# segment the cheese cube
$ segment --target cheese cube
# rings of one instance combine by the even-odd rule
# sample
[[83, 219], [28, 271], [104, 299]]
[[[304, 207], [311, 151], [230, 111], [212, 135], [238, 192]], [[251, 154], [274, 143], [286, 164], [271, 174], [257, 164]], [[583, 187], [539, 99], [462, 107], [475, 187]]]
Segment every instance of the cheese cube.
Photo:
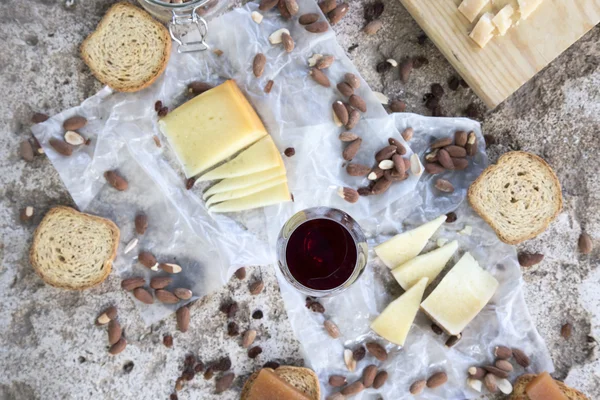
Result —
[[414, 229], [397, 235], [374, 248], [375, 252], [384, 264], [390, 268], [396, 267], [417, 256], [423, 249], [431, 237], [446, 220], [446, 216], [442, 215], [435, 219]]
[[482, 269], [470, 253], [465, 253], [459, 261], [449, 272], [435, 289], [421, 305], [421, 310], [427, 314], [434, 322], [450, 335], [458, 335], [476, 316], [490, 300], [498, 287], [498, 281], [488, 272]]
[[235, 212], [277, 204], [283, 202], [291, 201], [291, 196], [288, 188], [287, 183], [282, 183], [268, 189], [243, 197], [218, 203], [209, 208], [209, 211], [217, 213], [226, 212]]
[[257, 114], [233, 80], [229, 80], [222, 84], [197, 96], [175, 109], [159, 121], [159, 127], [165, 135], [182, 165], [186, 176], [191, 177], [221, 162], [265, 136], [267, 132]]
[[452, 241], [444, 246], [427, 253], [420, 255], [392, 270], [393, 275], [403, 289], [407, 290], [422, 278], [427, 276], [429, 283], [433, 282], [446, 265], [458, 248], [458, 241]]
[[498, 30], [500, 35], [504, 35], [512, 25], [512, 20], [511, 18], [514, 13], [513, 7], [509, 4], [508, 4], [497, 13], [492, 20], [492, 22]]
[[542, 0], [518, 0], [519, 9], [520, 13], [520, 19], [524, 20], [528, 18], [537, 8], [542, 2]]
[[209, 196], [220, 193], [232, 191], [256, 185], [257, 184], [286, 174], [285, 166], [281, 165], [281, 166], [263, 171], [237, 177], [225, 179], [214, 185], [203, 194], [203, 199], [207, 199]]
[[212, 204], [243, 197], [259, 192], [277, 185], [283, 183], [287, 182], [286, 174], [272, 179], [262, 182], [252, 186], [226, 192], [216, 194], [208, 199], [205, 205], [209, 206]]
[[492, 23], [493, 14], [487, 13], [481, 17], [472, 31], [469, 36], [482, 48], [492, 39], [495, 27]]
[[459, 5], [458, 10], [470, 21], [468, 22], [473, 22], [482, 10], [489, 2], [489, 0], [463, 0], [461, 4]]
[[382, 313], [375, 319], [371, 325], [371, 329], [379, 335], [389, 341], [400, 346], [404, 345], [406, 339], [419, 309], [419, 305], [422, 299], [428, 279], [423, 277], [420, 281], [398, 298], [388, 305]]

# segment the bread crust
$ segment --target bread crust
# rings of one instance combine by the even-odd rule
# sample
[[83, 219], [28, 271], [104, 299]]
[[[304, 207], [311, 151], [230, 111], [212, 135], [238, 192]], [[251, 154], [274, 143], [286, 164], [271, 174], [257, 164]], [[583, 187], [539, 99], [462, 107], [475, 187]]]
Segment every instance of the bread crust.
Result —
[[[268, 369], [277, 373], [277, 370], [281, 369], [285, 370], [287, 369], [291, 370], [295, 370], [301, 373], [310, 375], [316, 383], [315, 394], [314, 398], [311, 400], [320, 400], [321, 396], [320, 386], [318, 377], [314, 371], [308, 368], [302, 367], [286, 366], [282, 366], [276, 370]], [[242, 391], [240, 395], [240, 400], [245, 400], [247, 397], [250, 390], [260, 371], [259, 370], [251, 374], [244, 384]], [[305, 395], [312, 397], [306, 392]]]
[[[82, 213], [70, 207], [62, 206], [56, 206], [49, 210], [44, 217], [34, 232], [32, 245], [29, 254], [29, 260], [35, 271], [44, 282], [54, 287], [75, 290], [82, 290], [87, 289], [103, 282], [108, 276], [112, 269], [112, 263], [116, 257], [120, 236], [120, 230], [114, 222], [108, 219], [90, 214]], [[94, 281], [85, 286], [74, 286], [67, 283], [63, 284], [58, 284], [49, 280], [45, 277], [40, 265], [37, 264], [36, 250], [39, 245], [40, 233], [49, 219], [59, 213], [66, 213], [71, 214], [79, 218], [83, 218], [106, 225], [111, 231], [113, 241], [111, 254], [104, 264], [103, 275]]]
[[[80, 53], [83, 60], [90, 69], [92, 73], [99, 81], [115, 90], [119, 92], [136, 92], [145, 89], [154, 83], [164, 72], [167, 66], [170, 57], [172, 44], [170, 33], [165, 26], [156, 20], [149, 14], [140, 8], [125, 2], [119, 2], [111, 6], [94, 31], [84, 40], [80, 46]], [[96, 34], [102, 30], [113, 12], [117, 12], [121, 8], [123, 8], [135, 10], [142, 18], [147, 20], [154, 24], [161, 32], [164, 38], [165, 48], [160, 68], [155, 75], [141, 85], [137, 86], [131, 87], [125, 85], [121, 86], [113, 86], [108, 83], [103, 81], [101, 75], [96, 72], [86, 50], [89, 42], [94, 38]]]
[[[529, 400], [529, 397], [525, 394], [525, 389], [528, 383], [532, 381], [536, 376], [535, 374], [525, 374], [520, 376], [517, 380], [514, 385], [514, 390], [509, 400]], [[569, 387], [560, 381], [556, 381], [562, 392], [571, 400], [590, 400], [587, 396], [575, 389]]]
[[[534, 238], [546, 230], [549, 225], [559, 214], [563, 206], [562, 191], [560, 183], [555, 173], [548, 163], [539, 156], [529, 153], [521, 151], [512, 151], [501, 156], [496, 163], [487, 167], [483, 172], [469, 187], [467, 197], [470, 205], [475, 211], [495, 232], [501, 241], [508, 244], [515, 245], [527, 240]], [[549, 172], [554, 184], [558, 189], [558, 195], [559, 203], [554, 213], [545, 223], [543, 227], [523, 238], [511, 239], [505, 236], [488, 216], [473, 200], [476, 196], [476, 192], [481, 184], [498, 168], [504, 163], [509, 161], [513, 156], [524, 156], [542, 164]]]

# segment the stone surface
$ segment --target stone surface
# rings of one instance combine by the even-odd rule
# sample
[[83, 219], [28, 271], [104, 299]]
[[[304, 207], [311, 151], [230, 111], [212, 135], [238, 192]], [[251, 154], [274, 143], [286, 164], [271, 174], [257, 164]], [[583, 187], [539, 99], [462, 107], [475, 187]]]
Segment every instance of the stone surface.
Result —
[[[270, 360], [301, 365], [302, 361], [297, 342], [293, 339], [273, 273], [266, 267], [250, 269], [245, 282], [234, 278], [226, 288], [192, 306], [191, 334], [176, 332], [174, 317], [146, 328], [114, 275], [98, 287], [81, 293], [61, 291], [45, 286], [26, 261], [31, 235], [45, 211], [56, 204], [73, 204], [54, 169], [43, 155], [28, 164], [18, 157], [19, 142], [30, 138], [30, 117], [36, 111], [53, 114], [78, 104], [101, 88], [78, 56], [78, 44], [90, 33], [112, 1], [108, 0], [33, 0], [25, 4], [16, 0], [0, 0], [0, 85], [4, 90], [0, 107], [0, 321], [0, 365], [4, 366], [0, 379], [0, 399], [65, 398], [166, 398], [172, 392], [186, 353], [193, 352], [206, 362], [230, 355], [236, 377], [233, 390], [221, 395], [214, 395], [214, 380], [195, 379], [180, 392], [180, 398], [234, 399], [250, 371]], [[449, 90], [446, 82], [455, 72], [430, 41], [418, 44], [419, 27], [397, 0], [386, 0], [382, 30], [370, 37], [359, 31], [364, 26], [362, 1], [352, 0], [348, 15], [335, 28], [340, 42], [373, 89], [407, 102], [407, 111], [427, 114], [422, 98], [433, 82], [440, 82], [447, 91], [441, 103], [447, 115], [463, 115], [471, 102], [480, 110], [484, 133], [494, 135], [497, 142], [488, 149], [492, 161], [508, 150], [521, 149], [541, 155], [554, 167], [563, 186], [565, 206], [557, 221], [544, 234], [521, 245], [518, 249], [545, 253], [545, 261], [524, 271], [525, 294], [529, 309], [552, 354], [557, 369], [555, 376], [585, 391], [590, 398], [600, 398], [600, 365], [596, 352], [596, 338], [600, 336], [599, 251], [584, 257], [577, 252], [577, 239], [582, 229], [590, 234], [598, 248], [600, 235], [600, 181], [598, 177], [600, 144], [600, 27], [592, 30], [495, 110], [487, 110], [469, 89]], [[257, 341], [265, 350], [259, 357], [251, 361], [237, 339], [226, 337], [227, 317], [218, 310], [220, 303], [234, 297], [241, 305], [236, 321], [244, 331], [249, 325], [260, 332]], [[92, 324], [98, 312], [108, 304], [116, 304], [129, 346], [117, 357], [108, 357], [106, 328]], [[427, 57], [429, 64], [413, 72], [407, 85], [399, 81], [397, 68], [381, 74], [374, 69], [379, 61], [391, 58], [398, 60], [421, 55]], [[264, 294], [250, 297], [247, 287], [250, 276], [261, 273], [267, 284]], [[20, 223], [18, 210], [29, 205], [36, 209], [32, 222]], [[560, 327], [567, 321], [573, 325], [573, 335], [567, 341], [560, 336]], [[172, 350], [161, 345], [166, 332], [175, 336]], [[249, 314], [259, 308], [265, 313], [262, 320], [249, 319]], [[133, 368], [129, 373], [123, 367], [132, 360]]]

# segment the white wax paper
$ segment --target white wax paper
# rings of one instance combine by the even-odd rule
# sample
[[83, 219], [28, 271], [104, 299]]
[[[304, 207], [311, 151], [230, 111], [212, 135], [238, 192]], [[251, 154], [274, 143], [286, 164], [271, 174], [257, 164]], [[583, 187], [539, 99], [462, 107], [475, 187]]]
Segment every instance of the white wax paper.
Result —
[[[75, 108], [65, 111], [33, 129], [80, 210], [112, 218], [121, 229], [122, 241], [114, 267], [124, 277], [135, 275], [155, 276], [161, 274], [142, 267], [135, 258], [141, 249], [151, 250], [161, 262], [176, 262], [184, 268], [172, 287], [190, 287], [197, 299], [222, 286], [239, 266], [275, 264], [275, 241], [281, 225], [295, 212], [315, 205], [341, 208], [360, 222], [372, 246], [409, 227], [457, 209], [458, 221], [444, 226], [435, 237], [458, 238], [461, 252], [468, 251], [501, 282], [499, 290], [484, 311], [468, 326], [460, 343], [450, 350], [444, 347], [442, 339], [432, 334], [427, 319], [420, 314], [403, 350], [387, 345], [392, 357], [382, 366], [391, 374], [387, 384], [376, 393], [386, 399], [407, 398], [410, 382], [441, 369], [447, 370], [451, 381], [442, 388], [427, 392], [422, 398], [473, 398], [477, 393], [465, 391], [465, 371], [470, 365], [491, 361], [490, 351], [496, 343], [519, 347], [533, 356], [532, 371], [553, 369], [546, 347], [531, 322], [521, 292], [522, 281], [514, 247], [502, 244], [488, 227], [465, 203], [466, 188], [487, 165], [479, 123], [464, 119], [428, 118], [406, 113], [389, 116], [363, 80], [358, 92], [367, 102], [369, 108], [354, 131], [364, 139], [355, 161], [370, 164], [375, 151], [387, 144], [389, 136], [402, 141], [399, 132], [410, 126], [416, 130], [410, 146], [422, 155], [432, 137], [445, 137], [459, 129], [474, 130], [479, 138], [479, 151], [468, 170], [445, 175], [457, 188], [452, 195], [440, 195], [433, 187], [433, 178], [412, 176], [407, 180], [393, 185], [384, 195], [361, 198], [357, 204], [346, 203], [335, 193], [340, 186], [360, 187], [366, 184], [366, 179], [347, 176], [341, 154], [344, 145], [336, 138], [342, 130], [332, 123], [331, 103], [342, 99], [335, 86], [347, 71], [359, 74], [336, 41], [332, 30], [322, 34], [310, 34], [294, 21], [283, 20], [275, 10], [268, 12], [260, 26], [249, 17], [258, 5], [250, 3], [209, 22], [208, 44], [224, 52], [220, 57], [211, 52], [184, 54], [173, 52], [165, 74], [149, 88], [134, 94], [113, 93], [108, 87]], [[281, 151], [294, 146], [297, 155], [284, 159], [294, 202], [236, 214], [216, 215], [208, 213], [200, 196], [207, 184], [186, 191], [183, 172], [167, 142], [158, 129], [154, 103], [159, 99], [172, 110], [187, 99], [186, 84], [197, 79], [217, 85], [227, 79], [235, 79], [266, 125]], [[315, 369], [322, 381], [324, 394], [330, 392], [326, 381], [330, 373], [346, 373], [342, 358], [343, 349], [376, 337], [369, 330], [369, 322], [401, 291], [388, 270], [370, 254], [371, 262], [360, 280], [346, 293], [323, 301], [327, 316], [338, 324], [344, 336], [334, 341], [322, 329], [323, 316], [306, 310], [303, 297], [280, 278], [281, 287], [292, 325], [306, 353], [307, 364]], [[77, 149], [71, 157], [62, 157], [47, 144], [51, 137], [63, 137], [62, 121], [74, 115], [84, 115], [90, 122], [80, 132], [92, 142]], [[326, 71], [333, 88], [320, 87], [308, 75], [307, 59], [314, 53], [335, 55], [337, 61]], [[149, 228], [134, 251], [123, 255], [124, 246], [136, 236], [132, 221], [140, 210], [149, 216]], [[297, 45], [290, 54], [269, 43], [268, 35], [282, 27], [289, 29]], [[156, 302], [153, 306], [138, 305], [147, 324], [163, 319], [181, 305], [166, 306]], [[115, 168], [129, 181], [129, 190], [120, 193], [106, 184], [102, 173]], [[252, 74], [252, 60], [257, 52], [266, 54], [268, 62], [261, 79]], [[300, 13], [320, 11], [312, 0], [300, 0]], [[354, 398], [374, 398], [376, 390], [370, 389]], [[467, 224], [474, 228], [470, 237], [458, 233]], [[269, 79], [275, 82], [270, 95], [263, 92]], [[162, 147], [155, 146], [154, 135], [160, 138]], [[355, 377], [367, 361], [362, 361]]]

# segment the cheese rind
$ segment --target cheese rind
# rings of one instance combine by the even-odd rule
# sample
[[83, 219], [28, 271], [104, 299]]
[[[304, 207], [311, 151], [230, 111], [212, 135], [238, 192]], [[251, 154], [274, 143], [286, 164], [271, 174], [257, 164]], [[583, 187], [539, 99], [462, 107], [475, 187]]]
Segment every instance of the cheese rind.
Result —
[[470, 253], [465, 253], [459, 261], [449, 272], [421, 305], [421, 309], [445, 331], [451, 335], [458, 335], [478, 314], [493, 296], [498, 286], [498, 281], [488, 272], [482, 269]]
[[226, 212], [234, 212], [267, 206], [283, 202], [291, 201], [291, 198], [287, 184], [288, 183], [282, 183], [265, 190], [243, 197], [219, 203], [210, 207], [208, 211], [217, 213]]
[[542, 2], [542, 0], [517, 0], [518, 2], [520, 14], [520, 19], [523, 20], [527, 19], [538, 7]]
[[483, 49], [487, 43], [493, 38], [493, 34], [495, 27], [492, 21], [493, 14], [487, 13], [482, 15], [470, 34], [471, 39], [477, 43]]
[[231, 160], [199, 177], [197, 181], [204, 181], [228, 178], [237, 177], [263, 171], [277, 167], [283, 163], [279, 152], [275, 144], [270, 136], [265, 136], [247, 149]]
[[225, 179], [208, 189], [203, 195], [203, 199], [207, 199], [209, 196], [220, 193], [232, 191], [252, 186], [286, 174], [285, 167], [282, 165], [278, 167], [255, 173], [238, 177]]
[[159, 121], [159, 127], [172, 147], [183, 167], [186, 177], [194, 176], [226, 159], [265, 136], [267, 132], [257, 114], [233, 80], [229, 80], [222, 84], [197, 96], [178, 107]]
[[412, 230], [398, 234], [389, 240], [375, 247], [375, 252], [385, 265], [391, 268], [398, 266], [415, 257], [422, 251], [431, 237], [446, 220], [446, 216], [442, 215], [437, 218], [422, 225]]
[[473, 22], [479, 14], [484, 7], [489, 3], [489, 0], [463, 0], [461, 4], [459, 5], [458, 10], [470, 21], [468, 22]]
[[398, 298], [389, 304], [381, 314], [375, 319], [371, 325], [371, 329], [379, 335], [392, 343], [402, 346], [404, 344], [418, 311], [428, 281], [427, 277], [422, 279]]
[[243, 197], [259, 192], [277, 185], [282, 183], [287, 182], [287, 178], [284, 174], [283, 176], [276, 177], [270, 180], [262, 182], [252, 186], [231, 191], [216, 194], [208, 199], [206, 203], [207, 206], [216, 203]]
[[512, 25], [512, 18], [511, 18], [514, 13], [514, 8], [509, 4], [503, 8], [493, 17], [492, 22], [498, 30], [499, 34], [503, 36], [508, 30]]
[[458, 241], [453, 241], [430, 252], [420, 255], [393, 269], [392, 273], [394, 277], [405, 291], [418, 282], [424, 277], [427, 277], [429, 283], [433, 282], [446, 265], [458, 248]]

